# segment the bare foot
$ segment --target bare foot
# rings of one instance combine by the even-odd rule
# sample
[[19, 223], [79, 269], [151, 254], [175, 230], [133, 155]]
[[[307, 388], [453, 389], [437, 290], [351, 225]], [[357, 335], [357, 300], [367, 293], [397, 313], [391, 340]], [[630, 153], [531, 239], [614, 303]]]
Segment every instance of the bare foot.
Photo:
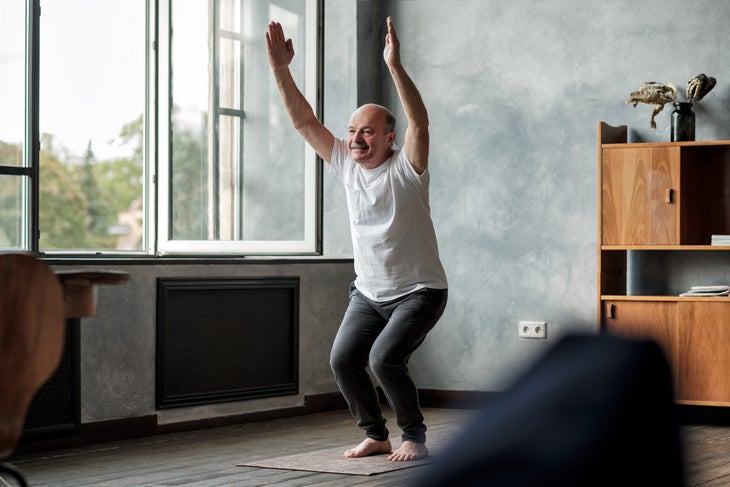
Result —
[[380, 441], [369, 438], [367, 438], [355, 447], [345, 452], [344, 456], [348, 458], [356, 458], [385, 453], [391, 453], [392, 449], [390, 440]]
[[403, 441], [402, 445], [388, 457], [388, 461], [410, 461], [422, 459], [427, 457], [429, 453], [427, 447], [422, 443], [417, 443], [410, 441]]

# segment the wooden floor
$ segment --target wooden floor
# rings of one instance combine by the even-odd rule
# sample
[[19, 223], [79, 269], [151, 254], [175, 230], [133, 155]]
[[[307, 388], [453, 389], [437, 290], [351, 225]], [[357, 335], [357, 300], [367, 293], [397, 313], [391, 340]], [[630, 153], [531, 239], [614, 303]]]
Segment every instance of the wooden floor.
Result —
[[[283, 487], [306, 486], [410, 486], [413, 478], [427, 467], [421, 466], [369, 476], [307, 472], [235, 466], [240, 462], [307, 451], [315, 451], [341, 445], [345, 449], [360, 441], [360, 433], [347, 411], [330, 412], [229, 426], [204, 430], [163, 435], [119, 442], [99, 444], [78, 448], [14, 456], [9, 460], [24, 473], [31, 487], [51, 486], [55, 487], [188, 486], [274, 486]], [[687, 485], [709, 487], [730, 485], [730, 426], [682, 425]], [[451, 426], [455, 423], [464, 424], [474, 412], [465, 410], [425, 408], [424, 413], [430, 428]], [[388, 412], [390, 425], [394, 423]]]

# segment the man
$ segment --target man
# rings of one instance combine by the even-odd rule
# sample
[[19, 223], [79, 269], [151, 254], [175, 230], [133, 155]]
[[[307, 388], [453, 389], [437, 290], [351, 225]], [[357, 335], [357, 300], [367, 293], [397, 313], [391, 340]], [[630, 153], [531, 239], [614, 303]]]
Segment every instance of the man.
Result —
[[[395, 118], [387, 108], [374, 104], [363, 105], [351, 115], [346, 141], [336, 137], [321, 124], [292, 78], [289, 67], [294, 55], [292, 39], [286, 40], [280, 23], [270, 22], [266, 37], [269, 60], [284, 104], [294, 126], [306, 141], [327, 164], [328, 171], [341, 181], [346, 189], [354, 256], [356, 279], [350, 287], [350, 302], [332, 348], [330, 363], [339, 387], [366, 438], [357, 446], [345, 452], [344, 457], [354, 458], [389, 452], [390, 461], [408, 461], [427, 457], [426, 426], [419, 406], [417, 388], [409, 375], [407, 365], [410, 357], [442, 315], [447, 302], [447, 280], [440, 261], [435, 233], [430, 216], [428, 159], [429, 151], [428, 113], [417, 89], [401, 64], [399, 41], [389, 17], [383, 56], [400, 98], [408, 122], [402, 150], [395, 146]], [[384, 391], [402, 431], [402, 445], [393, 452], [374, 385], [367, 371], [368, 365]]]

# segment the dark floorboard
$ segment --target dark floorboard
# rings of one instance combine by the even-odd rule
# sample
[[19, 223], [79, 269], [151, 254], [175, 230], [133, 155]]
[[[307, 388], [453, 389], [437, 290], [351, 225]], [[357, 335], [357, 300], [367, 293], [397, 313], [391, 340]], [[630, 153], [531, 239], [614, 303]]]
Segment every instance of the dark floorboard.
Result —
[[[421, 466], [370, 476], [349, 475], [243, 467], [235, 465], [245, 461], [341, 446], [346, 449], [360, 441], [360, 433], [347, 411], [329, 412], [194, 431], [161, 435], [131, 440], [15, 456], [9, 459], [24, 473], [31, 487], [126, 487], [131, 486], [160, 487], [270, 486], [281, 487], [313, 486], [330, 487], [363, 486], [409, 486], [416, 475], [425, 467]], [[716, 487], [730, 485], [730, 426], [700, 425], [682, 425], [682, 437], [688, 486]], [[466, 410], [427, 408], [423, 410], [430, 428], [434, 429], [464, 423], [474, 412]], [[395, 423], [388, 412], [389, 424]]]

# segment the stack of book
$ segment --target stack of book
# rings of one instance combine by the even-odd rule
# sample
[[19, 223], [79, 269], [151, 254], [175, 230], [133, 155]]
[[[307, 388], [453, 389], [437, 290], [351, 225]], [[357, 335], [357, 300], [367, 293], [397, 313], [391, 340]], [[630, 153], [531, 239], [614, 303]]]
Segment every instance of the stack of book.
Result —
[[711, 238], [711, 245], [722, 246], [730, 246], [730, 235], [712, 235]]
[[693, 286], [686, 292], [679, 295], [683, 297], [690, 296], [726, 296], [730, 295], [730, 286], [720, 285], [715, 286]]

